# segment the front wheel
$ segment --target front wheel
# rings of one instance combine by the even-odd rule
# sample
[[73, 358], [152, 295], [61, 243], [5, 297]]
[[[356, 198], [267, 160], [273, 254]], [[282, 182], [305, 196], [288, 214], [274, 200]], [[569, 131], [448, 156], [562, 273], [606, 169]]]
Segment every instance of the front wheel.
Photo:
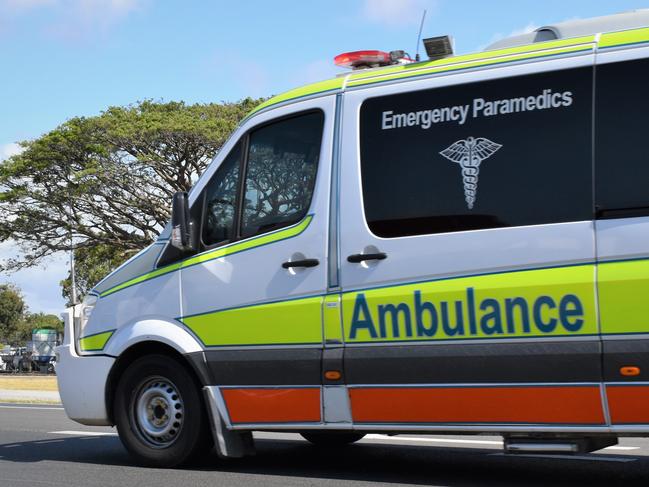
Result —
[[363, 438], [366, 434], [349, 432], [331, 432], [313, 431], [311, 432], [305, 432], [299, 433], [302, 437], [314, 445], [324, 447], [331, 447], [342, 446], [357, 442]]
[[141, 358], [130, 364], [122, 376], [117, 386], [114, 403], [114, 415], [120, 439], [128, 451], [143, 465], [157, 467], [172, 467], [186, 462], [197, 456], [202, 455], [211, 449], [212, 439], [204, 405], [200, 395], [200, 386], [189, 371], [181, 364], [172, 358], [162, 355], [150, 355]]

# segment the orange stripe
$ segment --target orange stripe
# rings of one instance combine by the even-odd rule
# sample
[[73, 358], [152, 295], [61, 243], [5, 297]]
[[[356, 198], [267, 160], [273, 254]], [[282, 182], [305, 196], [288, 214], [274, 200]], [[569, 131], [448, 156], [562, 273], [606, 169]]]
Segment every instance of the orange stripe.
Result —
[[609, 386], [606, 388], [612, 424], [627, 423], [649, 423], [649, 386]]
[[357, 422], [476, 423], [545, 423], [600, 424], [604, 423], [599, 386], [568, 387], [550, 386], [548, 387], [473, 387], [407, 388], [362, 388], [350, 390], [353, 420]]
[[244, 388], [240, 389], [221, 389], [227, 406], [231, 422], [236, 423], [263, 423], [286, 422], [319, 422], [321, 418], [320, 411], [320, 388], [281, 389], [277, 388]]

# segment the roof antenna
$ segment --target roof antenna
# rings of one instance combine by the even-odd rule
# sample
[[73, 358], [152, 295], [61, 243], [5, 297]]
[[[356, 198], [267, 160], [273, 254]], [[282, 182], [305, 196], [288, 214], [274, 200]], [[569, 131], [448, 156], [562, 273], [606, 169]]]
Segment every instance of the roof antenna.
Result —
[[422, 32], [427, 10], [425, 8], [423, 11], [417, 40], [416, 51], [415, 62], [419, 62], [420, 60], [419, 50]]

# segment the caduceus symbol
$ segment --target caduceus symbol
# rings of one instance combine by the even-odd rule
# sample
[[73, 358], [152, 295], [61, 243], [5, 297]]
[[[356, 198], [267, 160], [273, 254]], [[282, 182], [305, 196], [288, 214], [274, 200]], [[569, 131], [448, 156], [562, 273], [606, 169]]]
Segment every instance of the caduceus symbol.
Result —
[[457, 141], [447, 148], [440, 152], [441, 155], [453, 162], [460, 164], [462, 171], [463, 182], [465, 198], [468, 208], [472, 209], [476, 199], [480, 164], [503, 146], [493, 142], [488, 139], [480, 137], [480, 138], [469, 137], [466, 139]]

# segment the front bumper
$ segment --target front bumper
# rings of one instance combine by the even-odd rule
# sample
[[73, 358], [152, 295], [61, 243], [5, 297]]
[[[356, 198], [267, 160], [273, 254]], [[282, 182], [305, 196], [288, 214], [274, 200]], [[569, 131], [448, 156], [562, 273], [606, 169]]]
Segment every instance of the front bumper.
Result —
[[74, 347], [68, 344], [57, 348], [58, 361], [56, 366], [56, 370], [59, 392], [66, 412], [70, 419], [85, 425], [110, 425], [106, 405], [106, 382], [115, 359], [111, 357], [101, 356], [93, 356], [81, 357], [76, 355]]
[[75, 342], [73, 320], [73, 309], [69, 308], [63, 316], [65, 323], [64, 341], [62, 345], [56, 348], [57, 363], [56, 370], [59, 392], [66, 412], [70, 419], [86, 425], [110, 425], [106, 405], [106, 381], [116, 358], [105, 356], [79, 356], [75, 348]]

